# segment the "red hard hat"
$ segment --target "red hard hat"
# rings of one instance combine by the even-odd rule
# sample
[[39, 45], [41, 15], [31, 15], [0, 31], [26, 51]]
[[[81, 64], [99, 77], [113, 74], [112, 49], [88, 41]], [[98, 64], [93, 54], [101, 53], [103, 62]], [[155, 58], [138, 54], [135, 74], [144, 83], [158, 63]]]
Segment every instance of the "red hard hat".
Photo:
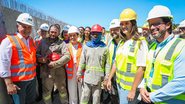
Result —
[[96, 24], [92, 26], [91, 31], [92, 32], [102, 32], [102, 27], [98, 24]]
[[60, 57], [60, 54], [54, 52], [50, 54], [49, 53], [48, 57], [50, 61], [55, 61], [59, 59], [60, 59], [61, 55]]

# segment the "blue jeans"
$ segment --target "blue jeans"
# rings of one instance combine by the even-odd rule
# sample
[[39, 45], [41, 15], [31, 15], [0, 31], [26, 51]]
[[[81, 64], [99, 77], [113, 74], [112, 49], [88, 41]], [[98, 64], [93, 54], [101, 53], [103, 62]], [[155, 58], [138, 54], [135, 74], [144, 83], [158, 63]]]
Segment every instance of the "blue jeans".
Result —
[[139, 92], [137, 89], [134, 100], [132, 101], [128, 101], [127, 98], [129, 91], [130, 90], [126, 90], [122, 88], [119, 84], [117, 84], [118, 94], [119, 94], [120, 104], [137, 104], [139, 102], [137, 98], [139, 94]]

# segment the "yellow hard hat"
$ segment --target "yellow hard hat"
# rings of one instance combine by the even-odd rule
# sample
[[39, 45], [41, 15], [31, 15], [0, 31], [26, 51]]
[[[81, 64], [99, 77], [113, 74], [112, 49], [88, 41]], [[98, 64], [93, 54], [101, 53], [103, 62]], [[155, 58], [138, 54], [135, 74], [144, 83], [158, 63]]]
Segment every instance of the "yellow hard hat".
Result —
[[149, 26], [148, 22], [145, 22], [143, 26], [142, 27], [142, 28], [147, 29], [149, 28]]
[[136, 20], [137, 19], [137, 15], [135, 11], [132, 9], [128, 8], [126, 9], [125, 9], [121, 12], [120, 17], [120, 21], [125, 21]]

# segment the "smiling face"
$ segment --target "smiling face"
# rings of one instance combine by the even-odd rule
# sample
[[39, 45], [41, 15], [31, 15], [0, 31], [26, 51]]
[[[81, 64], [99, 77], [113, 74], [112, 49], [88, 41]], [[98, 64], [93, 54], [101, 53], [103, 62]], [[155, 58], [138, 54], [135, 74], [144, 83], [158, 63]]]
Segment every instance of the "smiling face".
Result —
[[40, 33], [42, 37], [42, 38], [46, 38], [47, 32], [47, 31], [41, 29]]
[[149, 22], [149, 26], [151, 34], [155, 39], [160, 40], [164, 37], [166, 33], [168, 28], [170, 27], [168, 26], [167, 25], [167, 24], [163, 22], [161, 18], [153, 18], [155, 19], [151, 19], [147, 22]]
[[31, 26], [20, 23], [17, 23], [17, 27], [18, 31], [22, 36], [26, 38], [30, 35], [32, 31], [32, 27]]
[[120, 26], [122, 32], [125, 34], [131, 34], [132, 24], [130, 21], [121, 21], [120, 24], [121, 28]]
[[49, 34], [50, 38], [53, 39], [57, 38], [59, 35], [59, 30], [54, 26], [53, 25], [50, 29]]
[[90, 35], [90, 33], [91, 29], [89, 28], [85, 28], [84, 34], [85, 32], [85, 37], [89, 37]]
[[69, 36], [70, 41], [72, 44], [76, 44], [77, 42], [78, 37], [77, 33], [70, 33]]
[[115, 27], [117, 28], [112, 28], [110, 29], [110, 33], [113, 39], [119, 39], [120, 33], [120, 27]]

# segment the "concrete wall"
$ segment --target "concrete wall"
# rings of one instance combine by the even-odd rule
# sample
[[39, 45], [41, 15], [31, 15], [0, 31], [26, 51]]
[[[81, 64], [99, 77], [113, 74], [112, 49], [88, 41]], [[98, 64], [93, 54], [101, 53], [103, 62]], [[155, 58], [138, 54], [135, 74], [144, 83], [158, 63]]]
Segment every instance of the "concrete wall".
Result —
[[[16, 26], [16, 20], [18, 16], [21, 12], [5, 7], [4, 7], [0, 5], [0, 43], [1, 41], [5, 36], [5, 34], [6, 34], [9, 33], [7, 34], [15, 33], [17, 31]], [[42, 23], [46, 23], [50, 25], [56, 23], [60, 24], [61, 28], [61, 30], [63, 26], [67, 24], [60, 21], [57, 22], [55, 21], [44, 20], [37, 17], [35, 17], [33, 16], [34, 23], [34, 27], [33, 27], [31, 36], [34, 37], [36, 34], [36, 32], [39, 28]]]
[[[3, 26], [0, 26], [6, 30], [6, 31], [3, 32], [2, 30], [2, 33], [15, 33], [17, 31], [16, 26], [16, 20], [18, 16], [20, 13], [20, 12], [4, 7], [1, 7], [1, 11], [0, 14], [1, 18], [0, 20], [3, 21], [1, 24]], [[34, 24], [33, 30], [31, 36], [34, 37], [36, 33], [36, 32], [39, 28], [42, 23], [49, 23], [48, 21], [44, 20], [34, 17], [33, 16]], [[3, 24], [4, 23], [4, 26]]]

